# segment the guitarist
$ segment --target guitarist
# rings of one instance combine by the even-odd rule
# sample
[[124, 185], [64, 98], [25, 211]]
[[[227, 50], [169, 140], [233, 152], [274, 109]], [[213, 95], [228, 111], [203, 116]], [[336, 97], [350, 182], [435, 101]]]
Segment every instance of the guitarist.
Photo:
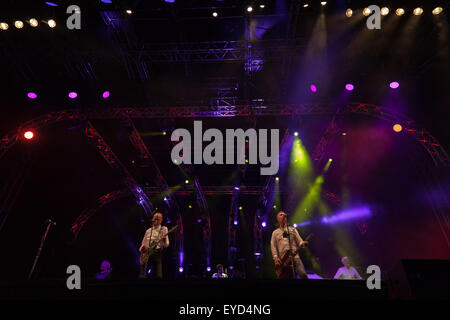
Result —
[[141, 246], [139, 250], [141, 253], [149, 248], [150, 244], [154, 241], [160, 240], [156, 246], [156, 252], [149, 259], [147, 263], [143, 263], [141, 260], [140, 273], [140, 278], [144, 278], [149, 267], [151, 267], [152, 273], [157, 278], [162, 278], [162, 250], [169, 246], [168, 230], [166, 226], [162, 226], [163, 217], [162, 213], [158, 212], [153, 215], [152, 220], [152, 227], [146, 230], [145, 234], [143, 238]]
[[[279, 267], [281, 263], [281, 258], [285, 256], [286, 253], [291, 252], [293, 264], [293, 271], [284, 274], [279, 277], [288, 278], [295, 278], [295, 274], [304, 279], [308, 278], [303, 264], [298, 253], [298, 250], [307, 246], [309, 242], [303, 240], [296, 229], [290, 226], [287, 229], [287, 216], [285, 212], [281, 211], [277, 214], [277, 221], [280, 227], [273, 231], [271, 239], [271, 248], [272, 256], [276, 266]], [[292, 264], [288, 263], [288, 265], [292, 270]]]

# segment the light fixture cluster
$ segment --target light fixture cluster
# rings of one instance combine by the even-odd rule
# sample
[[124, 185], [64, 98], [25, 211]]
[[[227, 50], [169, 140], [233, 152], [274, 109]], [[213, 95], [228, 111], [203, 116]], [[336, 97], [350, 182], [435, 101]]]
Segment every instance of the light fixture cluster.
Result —
[[[422, 7], [418, 7], [413, 10], [413, 14], [417, 16], [422, 15], [424, 11]], [[434, 15], [438, 15], [443, 12], [443, 8], [441, 7], [437, 7], [432, 10], [432, 14]], [[398, 8], [394, 11], [397, 16], [401, 16], [405, 14], [405, 12], [406, 12], [404, 8]], [[380, 12], [382, 16], [385, 16], [389, 14], [390, 10], [388, 7], [383, 7]], [[345, 13], [345, 14], [348, 18], [352, 17], [354, 12], [351, 8], [348, 8]], [[362, 11], [362, 12], [364, 16], [368, 16], [372, 13], [370, 9], [366, 7]]]
[[[29, 25], [30, 27], [35, 28], [39, 26], [39, 21], [35, 18], [30, 18], [30, 19], [22, 21], [23, 20], [15, 20], [14, 23], [14, 27], [18, 29], [23, 29], [25, 25], [25, 23]], [[47, 20], [42, 20], [40, 21], [46, 24], [51, 28], [55, 28], [56, 24], [55, 20], [51, 19]], [[1, 23], [0, 21], [0, 29], [4, 31], [8, 30], [10, 25], [6, 22], [2, 21]]]

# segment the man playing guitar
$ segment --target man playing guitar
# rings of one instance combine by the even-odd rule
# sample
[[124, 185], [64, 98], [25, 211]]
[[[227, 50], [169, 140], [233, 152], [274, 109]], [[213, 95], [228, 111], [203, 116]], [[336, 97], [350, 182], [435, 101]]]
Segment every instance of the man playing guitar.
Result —
[[304, 279], [308, 278], [303, 264], [298, 254], [298, 250], [307, 246], [309, 241], [304, 241], [300, 236], [297, 230], [291, 226], [287, 227], [287, 216], [285, 212], [281, 211], [277, 215], [277, 222], [279, 223], [280, 227], [273, 231], [271, 239], [271, 250], [273, 259], [275, 263], [275, 267], [278, 278], [294, 278], [295, 274]]
[[[152, 274], [157, 278], [162, 278], [162, 249], [167, 248], [169, 245], [168, 231], [167, 227], [161, 225], [163, 218], [163, 214], [158, 212], [153, 215], [152, 222], [152, 227], [147, 230], [146, 231], [142, 241], [141, 247], [139, 249], [141, 255], [140, 278], [144, 278], [149, 267], [151, 268]], [[150, 257], [144, 261], [142, 258], [142, 254], [149, 250], [151, 245], [153, 241], [157, 241], [155, 248], [156, 250], [152, 253]]]

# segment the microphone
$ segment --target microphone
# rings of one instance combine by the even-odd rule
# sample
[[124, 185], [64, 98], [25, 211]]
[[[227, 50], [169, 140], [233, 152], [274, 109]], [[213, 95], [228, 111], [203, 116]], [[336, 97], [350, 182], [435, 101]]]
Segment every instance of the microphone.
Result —
[[52, 224], [54, 227], [56, 224], [57, 223], [51, 220], [51, 219], [47, 219], [46, 222], [47, 223]]

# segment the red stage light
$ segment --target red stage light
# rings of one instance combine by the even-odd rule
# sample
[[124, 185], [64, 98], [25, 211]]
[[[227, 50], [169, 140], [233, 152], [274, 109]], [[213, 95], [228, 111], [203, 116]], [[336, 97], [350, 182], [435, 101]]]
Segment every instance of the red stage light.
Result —
[[24, 138], [28, 140], [30, 140], [34, 138], [34, 133], [31, 131], [26, 131], [24, 134]]

